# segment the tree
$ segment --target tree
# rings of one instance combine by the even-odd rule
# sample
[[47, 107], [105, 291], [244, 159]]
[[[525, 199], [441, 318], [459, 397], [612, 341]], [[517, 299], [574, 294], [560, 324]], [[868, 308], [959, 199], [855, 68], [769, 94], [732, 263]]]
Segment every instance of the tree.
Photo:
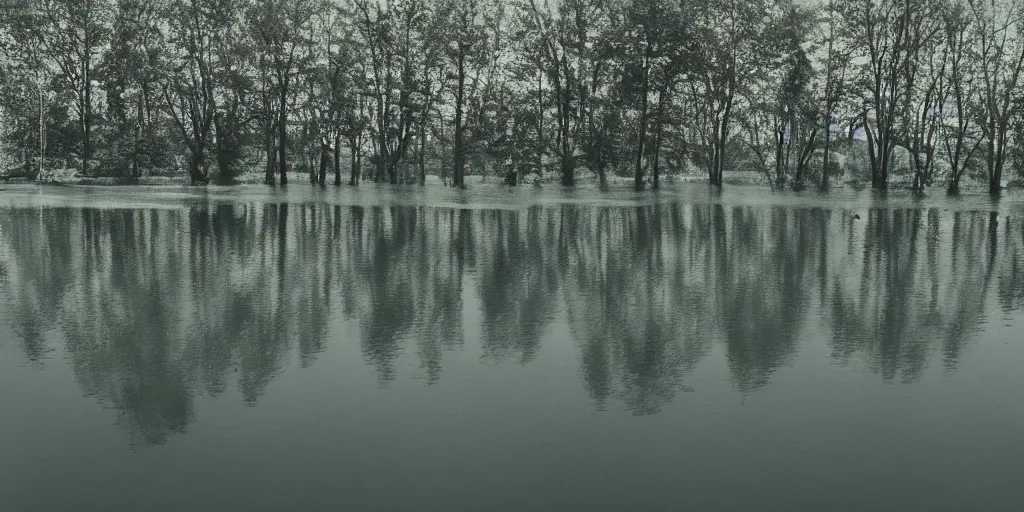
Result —
[[[621, 20], [624, 29], [621, 58], [625, 59], [622, 78], [630, 96], [636, 98], [638, 104], [637, 143], [635, 154], [634, 188], [641, 191], [644, 187], [645, 171], [650, 166], [653, 188], [659, 188], [659, 159], [667, 111], [671, 101], [671, 96], [681, 75], [688, 71], [689, 63], [694, 57], [689, 50], [694, 44], [690, 39], [691, 21], [682, 9], [682, 4], [652, 0], [631, 0], [626, 5]], [[653, 121], [654, 141], [648, 144], [648, 135]], [[651, 96], [657, 96], [652, 109]], [[600, 75], [595, 75], [594, 81], [596, 86]]]
[[51, 68], [47, 54], [35, 30], [40, 19], [32, 12], [0, 17], [0, 106], [0, 122], [4, 124], [0, 141], [15, 153], [20, 153], [22, 167], [28, 176], [37, 175], [44, 171], [48, 133], [52, 127], [52, 114], [49, 110], [62, 108], [54, 87], [55, 73]]
[[81, 171], [84, 177], [90, 175], [90, 160], [92, 156], [93, 98], [94, 66], [100, 50], [109, 36], [109, 28], [107, 24], [108, 6], [105, 0], [38, 0], [36, 24], [32, 30], [50, 61], [56, 64], [60, 76], [74, 97], [74, 108], [79, 120], [81, 154]]
[[192, 184], [208, 182], [207, 154], [216, 108], [215, 81], [214, 41], [221, 27], [209, 16], [211, 0], [174, 0], [167, 6], [168, 38], [170, 45], [162, 88], [165, 105], [189, 152], [189, 164], [188, 171]]
[[249, 9], [249, 23], [261, 52], [261, 66], [269, 71], [270, 85], [276, 94], [276, 118], [274, 122], [277, 132], [278, 169], [281, 186], [288, 183], [287, 171], [288, 131], [289, 115], [294, 105], [297, 82], [309, 66], [311, 54], [306, 50], [311, 46], [311, 31], [314, 14], [318, 12], [321, 6], [317, 0], [259, 0]]
[[[157, 120], [159, 108], [159, 62], [163, 35], [160, 29], [160, 13], [154, 0], [118, 0], [112, 26], [109, 49], [103, 56], [98, 70], [103, 79], [106, 101], [106, 119], [111, 135], [108, 144], [116, 145], [111, 150], [114, 165], [121, 166], [126, 156], [131, 170], [130, 176], [137, 179], [141, 174], [142, 159], [148, 156], [146, 164], [152, 165], [152, 149], [157, 143]], [[118, 146], [127, 146], [127, 150]]]
[[[461, 188], [465, 187], [464, 179], [466, 160], [466, 130], [465, 121], [468, 98], [475, 90], [468, 90], [472, 73], [479, 75], [480, 70], [486, 67], [489, 54], [484, 15], [483, 0], [451, 0], [441, 7], [447, 19], [444, 33], [447, 41], [445, 53], [449, 63], [454, 70], [453, 82], [454, 120], [453, 176], [451, 185]], [[477, 75], [475, 82], [480, 79]]]
[[377, 181], [389, 180], [393, 185], [399, 182], [398, 167], [407, 154], [415, 125], [416, 111], [413, 99], [417, 68], [414, 61], [415, 38], [423, 28], [425, 21], [425, 7], [422, 0], [404, 0], [394, 3], [369, 0], [353, 0], [357, 10], [359, 31], [368, 54], [372, 99], [372, 117], [374, 125], [374, 143]]
[[908, 100], [909, 105], [904, 127], [901, 131], [903, 138], [902, 145], [909, 151], [913, 172], [912, 190], [920, 192], [926, 187], [931, 185], [936, 162], [939, 126], [942, 121], [941, 111], [944, 100], [942, 93], [943, 85], [947, 77], [949, 56], [941, 36], [944, 28], [942, 18], [914, 29], [932, 31], [923, 43], [919, 59], [920, 71], [911, 78]]
[[824, 74], [816, 88], [819, 92], [818, 101], [821, 109], [822, 139], [822, 165], [820, 189], [827, 190], [830, 184], [832, 137], [832, 128], [836, 122], [837, 112], [846, 95], [852, 48], [844, 44], [843, 38], [844, 28], [840, 8], [840, 0], [828, 0], [823, 12], [819, 27], [824, 26], [819, 45], [824, 47]]
[[246, 140], [252, 122], [260, 117], [259, 104], [254, 97], [258, 97], [256, 81], [258, 74], [255, 69], [254, 48], [244, 20], [245, 7], [249, 0], [219, 0], [211, 6], [210, 16], [216, 19], [220, 29], [213, 41], [215, 93], [218, 99], [213, 120], [215, 136], [215, 149], [219, 181], [228, 182], [242, 172], [242, 162]]
[[697, 52], [696, 66], [686, 84], [694, 117], [693, 121], [699, 142], [696, 155], [706, 170], [711, 184], [721, 187], [726, 155], [726, 147], [733, 133], [737, 104], [741, 96], [751, 87], [762, 64], [772, 58], [772, 41], [767, 30], [772, 12], [769, 1], [713, 0], [708, 2], [701, 2], [694, 6], [696, 18], [695, 48]]
[[765, 21], [772, 27], [765, 32], [774, 35], [774, 51], [764, 53], [751, 82], [742, 96], [743, 108], [739, 109], [739, 125], [744, 129], [747, 145], [754, 153], [761, 170], [774, 185], [781, 187], [789, 180], [795, 189], [802, 189], [808, 165], [817, 148], [818, 129], [821, 107], [813, 91], [815, 72], [810, 57], [816, 50], [810, 37], [813, 26], [813, 12], [785, 1], [779, 5], [781, 13]]
[[977, 122], [976, 111], [980, 103], [980, 81], [978, 77], [979, 65], [973, 57], [977, 34], [973, 29], [967, 6], [959, 0], [953, 0], [948, 3], [943, 15], [943, 25], [944, 51], [947, 57], [947, 71], [941, 96], [940, 113], [941, 122], [939, 135], [949, 169], [947, 180], [947, 190], [950, 195], [959, 194], [961, 181], [971, 160], [984, 140]]
[[1019, 104], [1014, 95], [1021, 84], [1024, 65], [1024, 3], [1019, 0], [969, 0], [976, 37], [982, 87], [983, 114], [981, 126], [986, 140], [986, 163], [990, 194], [999, 194], [1002, 187], [1002, 173], [1007, 154], [1007, 144], [1012, 122], [1019, 112]]
[[923, 54], [940, 29], [938, 3], [932, 0], [855, 0], [842, 6], [849, 29], [850, 43], [860, 49], [864, 62], [860, 70], [860, 86], [866, 97], [862, 112], [867, 137], [873, 189], [885, 190], [888, 186], [889, 174], [893, 166], [894, 151], [899, 143], [909, 138], [900, 130], [908, 125], [904, 121], [910, 115], [910, 106], [915, 84], [923, 67]]
[[555, 107], [556, 131], [556, 151], [559, 156], [561, 183], [567, 187], [575, 184], [576, 153], [586, 114], [589, 110], [589, 93], [601, 78], [602, 54], [594, 49], [600, 46], [602, 28], [606, 22], [609, 8], [607, 0], [563, 0], [554, 7], [547, 1], [530, 0], [520, 6], [519, 21], [522, 32], [522, 50], [526, 59], [531, 62], [540, 75], [550, 85]]
[[452, 2], [433, 2], [427, 11], [428, 20], [424, 23], [416, 43], [415, 52], [419, 64], [416, 70], [417, 108], [416, 136], [418, 144], [416, 154], [420, 185], [425, 185], [428, 135], [434, 120], [440, 122], [443, 116], [436, 110], [450, 83], [447, 65], [447, 50], [452, 43], [449, 39], [450, 34], [451, 10], [454, 6]]

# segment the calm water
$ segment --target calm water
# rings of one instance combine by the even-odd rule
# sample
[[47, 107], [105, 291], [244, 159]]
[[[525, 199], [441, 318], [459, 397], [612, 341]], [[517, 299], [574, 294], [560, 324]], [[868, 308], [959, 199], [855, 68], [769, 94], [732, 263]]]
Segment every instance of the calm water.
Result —
[[230, 188], [202, 190], [7, 187], [0, 196], [0, 508], [13, 511], [100, 510], [1021, 510], [1024, 498], [1024, 201], [879, 199], [866, 194], [821, 198], [733, 188], [718, 197], [699, 187], [650, 195], [477, 187], [471, 192], [370, 187], [353, 190]]

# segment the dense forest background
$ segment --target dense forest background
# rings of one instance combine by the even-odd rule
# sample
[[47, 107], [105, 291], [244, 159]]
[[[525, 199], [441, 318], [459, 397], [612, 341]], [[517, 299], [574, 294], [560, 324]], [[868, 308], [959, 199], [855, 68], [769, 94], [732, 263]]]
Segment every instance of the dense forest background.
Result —
[[423, 183], [432, 175], [453, 186], [464, 186], [467, 170], [513, 184], [547, 178], [569, 186], [588, 179], [603, 185], [626, 178], [638, 189], [658, 186], [662, 177], [691, 173], [721, 186], [725, 170], [751, 170], [774, 186], [800, 189], [861, 180], [879, 190], [898, 185], [920, 190], [935, 186], [956, 194], [967, 176], [997, 194], [1024, 165], [1021, 73], [1024, 62], [1024, 0], [417, 0], [5, 0], [0, 7], [0, 154], [5, 171], [45, 181], [67, 174], [137, 179], [147, 176], [185, 176], [193, 183], [251, 180], [284, 184], [297, 175], [314, 183]]

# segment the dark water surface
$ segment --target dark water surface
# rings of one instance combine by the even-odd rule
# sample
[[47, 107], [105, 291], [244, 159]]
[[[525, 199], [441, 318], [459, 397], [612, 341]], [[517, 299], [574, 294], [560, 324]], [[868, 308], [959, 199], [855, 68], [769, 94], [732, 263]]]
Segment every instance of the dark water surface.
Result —
[[877, 198], [868, 193], [824, 198], [736, 188], [715, 196], [700, 186], [655, 194], [549, 190], [377, 188], [232, 188], [188, 189], [7, 187], [0, 195], [0, 509], [14, 511], [87, 510], [1021, 510], [1024, 499], [1024, 207], [1022, 200]]

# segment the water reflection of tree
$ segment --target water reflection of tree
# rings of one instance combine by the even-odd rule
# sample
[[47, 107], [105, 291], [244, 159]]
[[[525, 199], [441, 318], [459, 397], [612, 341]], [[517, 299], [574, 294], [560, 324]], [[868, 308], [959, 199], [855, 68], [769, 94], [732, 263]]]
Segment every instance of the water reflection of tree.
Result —
[[514, 357], [521, 363], [527, 363], [536, 356], [544, 327], [550, 322], [557, 307], [559, 280], [556, 260], [562, 251], [558, 239], [558, 229], [573, 229], [565, 226], [574, 222], [571, 211], [561, 210], [564, 215], [549, 215], [549, 211], [532, 208], [524, 212], [496, 210], [478, 212], [478, 224], [474, 229], [481, 302], [481, 312], [483, 316], [483, 354], [486, 359], [496, 361]]
[[443, 351], [455, 349], [462, 344], [462, 293], [466, 262], [471, 252], [464, 240], [473, 236], [467, 212], [443, 209], [403, 207], [367, 208], [356, 206], [346, 212], [336, 211], [334, 216], [343, 224], [333, 231], [335, 240], [331, 242], [333, 267], [342, 304], [342, 312], [349, 318], [358, 319], [361, 328], [360, 341], [365, 359], [376, 368], [380, 381], [388, 381], [395, 377], [394, 365], [409, 340], [415, 340], [417, 354], [430, 384], [440, 379]]
[[[17, 291], [8, 300], [23, 307], [4, 315], [7, 319], [39, 326], [59, 325], [74, 374], [84, 393], [120, 411], [120, 421], [147, 443], [161, 443], [174, 434], [184, 432], [192, 418], [194, 397], [198, 391], [216, 395], [225, 391], [233, 377], [245, 401], [254, 403], [285, 364], [290, 347], [296, 347], [301, 362], [308, 365], [322, 348], [329, 308], [327, 268], [321, 237], [299, 237], [299, 230], [322, 229], [322, 220], [307, 214], [306, 223], [288, 219], [288, 205], [249, 206], [222, 205], [188, 210], [45, 210], [43, 214], [59, 216], [41, 228], [16, 217], [3, 227], [23, 231], [26, 237], [45, 235], [47, 243], [10, 243], [11, 260], [37, 263], [18, 267]], [[30, 357], [39, 351], [26, 348]]]
[[1002, 237], [1005, 241], [1003, 245], [1004, 256], [1001, 260], [999, 271], [998, 287], [999, 303], [1004, 312], [1019, 310], [1024, 308], [1024, 226], [1019, 219], [1024, 219], [1024, 207], [1017, 207], [1012, 210], [1012, 215], [1006, 217], [1001, 227]]
[[993, 283], [1004, 312], [1024, 307], [1024, 228], [984, 212], [873, 208], [860, 220], [849, 212], [822, 209], [662, 203], [631, 207], [551, 206], [499, 211], [414, 207], [348, 207], [311, 204], [221, 204], [184, 210], [14, 209], [0, 217], [3, 321], [11, 327], [28, 359], [42, 363], [62, 339], [82, 391], [120, 411], [123, 422], [146, 443], [160, 443], [189, 426], [197, 393], [219, 395], [235, 384], [246, 403], [255, 403], [292, 357], [306, 367], [324, 350], [332, 317], [353, 320], [363, 355], [383, 383], [396, 377], [396, 360], [412, 349], [429, 384], [441, 382], [444, 354], [463, 346], [463, 319], [475, 283], [481, 319], [483, 360], [528, 363], [539, 355], [544, 333], [563, 313], [579, 351], [580, 373], [588, 393], [600, 408], [617, 399], [633, 414], [653, 414], [677, 397], [687, 376], [720, 340], [737, 389], [747, 394], [769, 384], [774, 371], [792, 362], [802, 333], [829, 330], [832, 355], [842, 365], [863, 361], [887, 380], [915, 381], [936, 353], [951, 371], [985, 319], [987, 290]]
[[39, 362], [52, 350], [46, 343], [46, 333], [51, 330], [60, 307], [63, 294], [69, 285], [70, 267], [72, 260], [68, 245], [60, 242], [69, 237], [73, 212], [67, 209], [42, 209], [38, 210], [19, 209], [5, 211], [0, 220], [8, 248], [6, 256], [10, 260], [4, 264], [7, 269], [9, 286], [2, 288], [6, 296], [5, 315], [13, 332], [19, 336], [22, 349], [30, 361]]
[[567, 255], [559, 269], [566, 274], [564, 294], [570, 329], [580, 345], [583, 380], [591, 396], [601, 408], [611, 396], [621, 398], [633, 414], [652, 414], [672, 400], [682, 385], [684, 375], [706, 354], [709, 338], [696, 327], [696, 321], [709, 313], [697, 281], [689, 281], [695, 274], [686, 260], [676, 257], [678, 249], [671, 241], [684, 227], [680, 225], [681, 207], [664, 205], [627, 209], [604, 208], [574, 211], [574, 230], [559, 239], [567, 241], [564, 250]]
[[[949, 370], [955, 366], [964, 345], [977, 331], [984, 318], [985, 300], [991, 277], [995, 246], [989, 244], [988, 213], [956, 212], [949, 214], [949, 240], [941, 240], [940, 213], [936, 210], [896, 210], [876, 208], [868, 212], [863, 233], [863, 253], [861, 258], [844, 258], [834, 261], [829, 293], [822, 296], [833, 332], [831, 345], [836, 359], [845, 363], [858, 355], [865, 357], [869, 366], [888, 380], [899, 378], [902, 382], [912, 382], [920, 376], [934, 350], [941, 350], [944, 363]], [[842, 223], [861, 222], [846, 214]]]
[[749, 392], [765, 386], [776, 369], [786, 364], [796, 350], [796, 341], [801, 332], [813, 288], [810, 284], [809, 262], [814, 260], [813, 252], [819, 245], [812, 239], [820, 233], [813, 224], [824, 220], [821, 210], [794, 210], [778, 207], [766, 212], [745, 208], [732, 208], [727, 256], [717, 259], [718, 287], [725, 313], [722, 317], [727, 359], [740, 391]]

